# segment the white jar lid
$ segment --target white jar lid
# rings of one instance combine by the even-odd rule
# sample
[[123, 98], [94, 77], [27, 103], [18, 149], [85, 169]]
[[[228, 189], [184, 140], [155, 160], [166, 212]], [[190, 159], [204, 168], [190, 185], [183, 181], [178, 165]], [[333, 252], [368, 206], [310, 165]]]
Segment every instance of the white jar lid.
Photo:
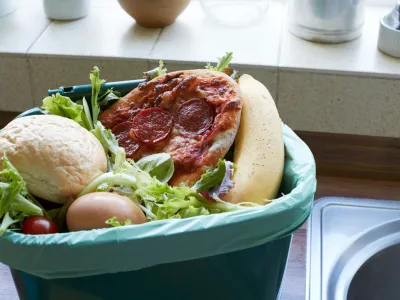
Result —
[[383, 17], [380, 22], [380, 28], [378, 40], [378, 47], [380, 51], [394, 57], [400, 58], [400, 4], [398, 3], [392, 11], [391, 13]]

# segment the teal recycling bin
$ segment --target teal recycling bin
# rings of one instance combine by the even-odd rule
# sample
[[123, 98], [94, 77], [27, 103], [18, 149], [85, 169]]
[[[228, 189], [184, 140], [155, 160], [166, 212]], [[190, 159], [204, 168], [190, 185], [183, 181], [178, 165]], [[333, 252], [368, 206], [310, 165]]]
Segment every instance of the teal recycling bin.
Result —
[[[96, 300], [137, 299], [155, 300], [161, 299], [184, 300], [276, 300], [279, 294], [290, 247], [292, 235], [306, 220], [311, 212], [316, 186], [315, 161], [309, 148], [288, 126], [282, 123], [285, 146], [285, 169], [279, 197], [268, 205], [234, 212], [181, 219], [162, 220], [139, 225], [50, 235], [25, 235], [15, 232], [8, 232], [0, 237], [0, 261], [10, 267], [20, 299], [25, 300]], [[41, 113], [40, 109], [33, 109], [18, 117]]]

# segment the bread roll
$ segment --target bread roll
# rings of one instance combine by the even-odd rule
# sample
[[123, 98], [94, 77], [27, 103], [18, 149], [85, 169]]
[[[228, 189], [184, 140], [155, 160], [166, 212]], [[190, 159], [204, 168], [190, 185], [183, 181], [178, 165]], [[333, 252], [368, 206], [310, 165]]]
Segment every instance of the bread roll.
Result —
[[72, 120], [63, 117], [50, 115], [39, 115], [19, 118], [12, 121], [0, 132], [0, 153], [1, 157], [5, 154], [19, 172], [26, 182], [28, 190], [35, 196], [53, 202], [62, 204], [78, 195], [86, 185], [107, 170], [107, 162], [105, 153], [101, 144], [94, 135]]

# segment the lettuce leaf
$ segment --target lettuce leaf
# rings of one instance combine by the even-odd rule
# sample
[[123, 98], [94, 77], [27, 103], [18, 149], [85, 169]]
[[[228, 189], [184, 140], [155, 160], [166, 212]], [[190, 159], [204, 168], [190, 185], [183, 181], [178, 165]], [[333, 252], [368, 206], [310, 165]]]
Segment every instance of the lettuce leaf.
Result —
[[12, 224], [22, 221], [26, 216], [43, 216], [44, 212], [42, 208], [31, 201], [32, 197], [28, 192], [25, 181], [11, 163], [6, 156], [3, 156], [1, 160], [2, 166], [2, 171], [0, 171], [0, 219], [2, 219], [0, 226], [0, 234], [4, 233]]
[[128, 219], [123, 222], [118, 221], [116, 217], [115, 216], [112, 218], [108, 219], [105, 223], [114, 227], [116, 227], [130, 225], [132, 224], [130, 219]]
[[220, 159], [216, 168], [209, 170], [204, 174], [202, 176], [199, 181], [194, 184], [192, 188], [200, 192], [207, 198], [211, 200], [215, 200], [218, 199], [229, 192], [230, 189], [234, 187], [234, 183], [232, 180], [234, 169], [234, 165], [232, 162]]
[[159, 61], [159, 66], [149, 71], [143, 73], [146, 80], [151, 80], [155, 78], [163, 75], [167, 73], [168, 72], [166, 68], [165, 69], [164, 64], [162, 60]]
[[205, 67], [206, 69], [223, 72], [229, 76], [234, 80], [236, 81], [239, 79], [240, 75], [238, 71], [233, 69], [229, 67], [229, 65], [233, 58], [233, 53], [231, 52], [227, 52], [226, 55], [221, 58], [218, 58], [218, 62], [217, 66], [212, 66], [209, 62]]
[[222, 181], [219, 185], [215, 186], [208, 191], [209, 195], [213, 198], [221, 197], [229, 192], [229, 190], [235, 186], [235, 183], [232, 181], [232, 177], [234, 172], [235, 167], [234, 163], [233, 163], [229, 161], [225, 161], [225, 173], [224, 177]]
[[108, 89], [107, 91], [98, 98], [98, 102], [99, 106], [104, 108], [109, 106], [116, 101], [118, 101], [121, 97], [120, 98], [120, 93], [115, 91], [112, 89]]
[[229, 65], [231, 61], [233, 58], [233, 52], [227, 52], [226, 55], [221, 58], [218, 58], [218, 62], [217, 66], [213, 67], [210, 63], [207, 63], [206, 68], [206, 69], [223, 72], [225, 69], [229, 68]]
[[137, 162], [138, 167], [150, 174], [151, 176], [155, 176], [161, 182], [165, 183], [169, 181], [173, 175], [174, 171], [174, 163], [171, 157], [168, 153], [158, 153], [146, 156], [141, 159]]
[[98, 98], [100, 91], [101, 85], [106, 81], [104, 80], [99, 78], [100, 74], [100, 69], [96, 66], [95, 66], [90, 73], [89, 77], [92, 85], [91, 105], [92, 111], [92, 120], [93, 124], [96, 124], [100, 113], [100, 107], [98, 103]]
[[94, 130], [91, 131], [101, 143], [107, 155], [108, 167], [109, 171], [120, 168], [125, 160], [126, 154], [124, 148], [119, 147], [118, 142], [111, 130], [106, 128], [102, 125], [100, 121], [96, 122]]
[[0, 226], [0, 235], [3, 233], [8, 229], [14, 224], [22, 221], [23, 220], [23, 216], [22, 218], [20, 217], [12, 218], [8, 212], [4, 215], [4, 216]]
[[47, 111], [52, 114], [68, 118], [76, 122], [85, 128], [89, 130], [93, 127], [91, 125], [90, 120], [85, 113], [84, 106], [79, 104], [75, 103], [68, 97], [63, 96], [58, 93], [55, 95], [49, 96], [44, 98], [43, 101], [42, 109]]
[[226, 164], [225, 160], [219, 159], [217, 167], [213, 169], [209, 170], [201, 176], [200, 180], [195, 183], [192, 188], [199, 192], [206, 191], [210, 190], [212, 187], [219, 186], [222, 182], [224, 178], [226, 171]]

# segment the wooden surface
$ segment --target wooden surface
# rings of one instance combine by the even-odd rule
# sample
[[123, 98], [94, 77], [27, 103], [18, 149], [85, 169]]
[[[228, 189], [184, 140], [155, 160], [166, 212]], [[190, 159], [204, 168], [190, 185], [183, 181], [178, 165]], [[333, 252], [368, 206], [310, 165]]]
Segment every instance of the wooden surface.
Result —
[[2, 128], [14, 118], [20, 113], [16, 112], [8, 112], [0, 111], [0, 128]]
[[311, 132], [300, 132], [295, 132], [303, 139], [313, 152], [316, 161], [318, 174], [339, 177], [351, 177], [371, 179], [400, 180], [400, 138], [388, 138], [338, 134]]
[[[365, 137], [331, 134], [325, 134], [305, 132], [298, 132], [299, 136], [309, 145], [315, 157], [317, 165], [317, 181], [318, 179], [316, 198], [331, 196], [400, 200], [400, 140], [372, 137]], [[295, 233], [282, 288], [281, 300], [305, 300], [306, 266], [305, 256], [307, 251], [306, 244], [307, 230], [305, 225]], [[0, 263], [0, 300], [14, 300], [18, 299], [8, 268]], [[18, 114], [16, 113], [8, 113], [0, 112], [0, 129]]]

